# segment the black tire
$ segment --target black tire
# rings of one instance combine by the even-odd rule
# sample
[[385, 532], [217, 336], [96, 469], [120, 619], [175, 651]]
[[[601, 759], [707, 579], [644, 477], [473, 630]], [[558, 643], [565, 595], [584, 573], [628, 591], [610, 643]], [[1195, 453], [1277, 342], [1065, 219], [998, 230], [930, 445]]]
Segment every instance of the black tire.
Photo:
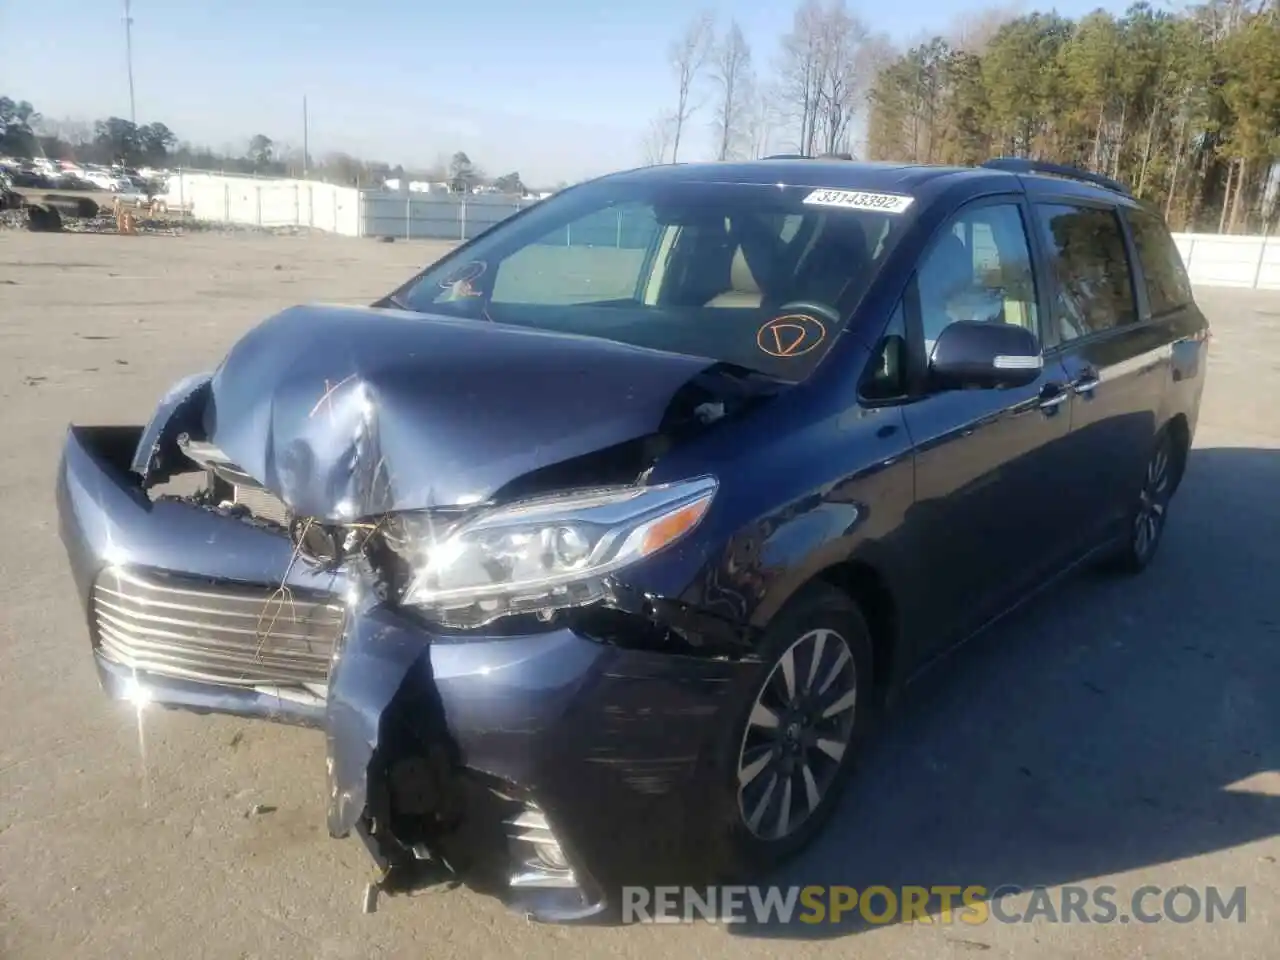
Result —
[[60, 232], [62, 228], [62, 219], [55, 208], [33, 205], [28, 208], [28, 231], [33, 232]]
[[1184, 451], [1180, 450], [1169, 431], [1161, 430], [1145, 468], [1138, 494], [1127, 518], [1123, 541], [1105, 566], [1112, 572], [1130, 575], [1135, 575], [1145, 570], [1154, 559], [1163, 536], [1169, 508], [1178, 483]]
[[[746, 688], [722, 745], [720, 789], [725, 821], [716, 858], [721, 876], [740, 876], [767, 870], [796, 855], [815, 838], [836, 806], [870, 722], [873, 705], [873, 651], [870, 632], [858, 606], [844, 593], [828, 584], [816, 583], [804, 588], [767, 627], [760, 651], [764, 665], [756, 682]], [[792, 713], [780, 709], [788, 685], [785, 661], [789, 654], [792, 691], [803, 695], [825, 685], [821, 698]], [[797, 726], [846, 700], [849, 694], [840, 691], [852, 682], [853, 706], [808, 728]], [[757, 708], [776, 706], [777, 725], [771, 730], [761, 726]], [[788, 817], [793, 826], [778, 836], [787, 782], [791, 787]], [[745, 768], [754, 768], [767, 755], [766, 766], [753, 774]], [[843, 648], [848, 653], [847, 663], [836, 668]], [[817, 804], [810, 803], [816, 787], [820, 794]], [[837, 759], [831, 755], [838, 743], [841, 752]], [[765, 777], [775, 778], [771, 788]]]

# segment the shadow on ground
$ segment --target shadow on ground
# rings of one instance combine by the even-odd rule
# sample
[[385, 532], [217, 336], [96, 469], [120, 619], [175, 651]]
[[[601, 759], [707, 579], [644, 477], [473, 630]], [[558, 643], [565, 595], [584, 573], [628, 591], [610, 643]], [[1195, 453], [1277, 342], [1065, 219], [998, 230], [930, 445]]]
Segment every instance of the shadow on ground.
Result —
[[[1280, 834], [1280, 795], [1239, 783], [1262, 772], [1280, 770], [1280, 660], [1280, 450], [1213, 448], [1194, 451], [1156, 563], [1141, 577], [1115, 580], [1083, 573], [963, 650], [918, 684], [893, 721], [870, 748], [832, 823], [806, 855], [763, 882], [787, 885], [984, 885], [987, 889], [1097, 882], [1097, 878], [1204, 854]], [[854, 910], [840, 923], [743, 923], [727, 927], [736, 936], [823, 939], [862, 931], [868, 923]], [[1200, 883], [1233, 886], [1256, 878], [1207, 876]]]

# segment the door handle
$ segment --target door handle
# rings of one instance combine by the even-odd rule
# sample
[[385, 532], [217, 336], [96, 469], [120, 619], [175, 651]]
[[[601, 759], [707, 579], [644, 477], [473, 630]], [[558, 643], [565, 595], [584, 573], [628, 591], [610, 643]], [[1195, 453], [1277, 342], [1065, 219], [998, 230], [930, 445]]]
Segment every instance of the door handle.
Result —
[[1049, 412], [1054, 410], [1069, 399], [1069, 394], [1063, 392], [1040, 401], [1039, 406], [1042, 411]]
[[1073, 382], [1072, 386], [1076, 394], [1084, 396], [1091, 395], [1098, 386], [1100, 381], [1098, 375], [1093, 370], [1088, 370], [1083, 373], [1079, 379]]
[[1039, 408], [1047, 415], [1052, 415], [1064, 403], [1070, 398], [1069, 393], [1056, 384], [1048, 384], [1042, 389], [1038, 403]]

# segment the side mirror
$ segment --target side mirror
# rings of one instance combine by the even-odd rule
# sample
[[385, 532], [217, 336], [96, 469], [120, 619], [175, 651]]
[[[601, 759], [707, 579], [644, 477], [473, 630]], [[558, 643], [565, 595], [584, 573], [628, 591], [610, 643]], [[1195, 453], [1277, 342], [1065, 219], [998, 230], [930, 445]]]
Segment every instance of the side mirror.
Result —
[[929, 362], [929, 382], [931, 387], [942, 390], [948, 389], [1018, 387], [1031, 384], [1041, 375], [1044, 362], [1038, 338], [1028, 330], [1013, 324], [971, 321], [956, 321], [944, 328], [935, 343]]

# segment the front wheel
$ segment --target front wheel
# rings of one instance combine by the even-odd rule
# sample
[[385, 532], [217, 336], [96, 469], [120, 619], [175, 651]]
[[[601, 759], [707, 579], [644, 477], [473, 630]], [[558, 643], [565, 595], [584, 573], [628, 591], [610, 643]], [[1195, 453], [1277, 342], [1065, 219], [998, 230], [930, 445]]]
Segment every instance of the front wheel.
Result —
[[737, 872], [771, 867], [799, 852], [818, 832], [836, 804], [841, 786], [849, 771], [872, 704], [872, 648], [869, 630], [856, 604], [842, 592], [826, 584], [814, 584], [793, 600], [768, 628], [762, 651], [766, 664], [763, 677], [743, 706], [727, 747], [732, 759], [725, 766], [730, 776], [725, 788], [733, 793], [729, 827], [730, 865]]

